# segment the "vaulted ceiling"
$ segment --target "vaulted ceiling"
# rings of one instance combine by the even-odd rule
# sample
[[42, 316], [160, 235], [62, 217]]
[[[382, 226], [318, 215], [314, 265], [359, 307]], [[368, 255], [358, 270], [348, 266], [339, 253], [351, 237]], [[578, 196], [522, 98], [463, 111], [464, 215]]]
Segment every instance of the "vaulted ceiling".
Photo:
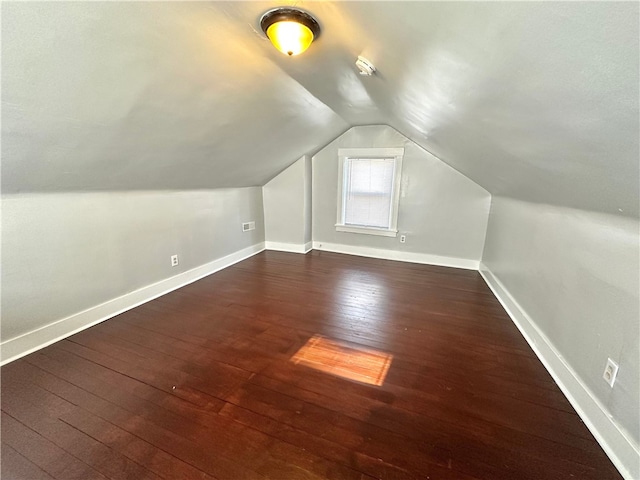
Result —
[[[262, 185], [301, 155], [314, 152], [353, 125], [388, 124], [495, 194], [539, 202], [637, 216], [640, 202], [639, 135], [639, 3], [600, 2], [294, 2], [319, 18], [323, 33], [304, 55], [288, 58], [275, 50], [258, 29], [260, 14], [280, 3], [232, 2], [2, 2], [2, 193], [62, 191], [217, 188]], [[376, 77], [359, 77], [353, 62], [362, 54], [379, 68]]]

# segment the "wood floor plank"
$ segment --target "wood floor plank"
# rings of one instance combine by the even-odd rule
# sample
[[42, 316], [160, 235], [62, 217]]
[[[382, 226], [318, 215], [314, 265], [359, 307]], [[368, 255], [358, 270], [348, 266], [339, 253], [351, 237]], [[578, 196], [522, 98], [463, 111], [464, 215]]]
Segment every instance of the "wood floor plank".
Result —
[[[186, 463], [217, 478], [265, 478], [264, 476], [244, 467], [239, 463], [219, 455], [208, 455], [208, 445], [201, 445], [187, 439], [143, 417], [145, 411], [139, 411], [140, 415], [134, 414], [123, 408], [59, 378], [52, 373], [43, 371], [33, 381], [38, 382], [42, 387], [73, 404], [77, 405], [98, 417], [142, 439], [158, 448], [180, 459]], [[159, 415], [165, 415], [165, 412], [153, 412]]]
[[[166, 408], [156, 408], [140, 398], [135, 399], [105, 384], [99, 375], [88, 376], [69, 373], [76, 368], [62, 367], [62, 364], [44, 360], [45, 355], [40, 355], [33, 363], [49, 370], [52, 374], [58, 373], [77, 386], [101, 399], [106, 400], [131, 412], [135, 411], [141, 417], [150, 422], [199, 445], [206, 445], [218, 454], [231, 458], [243, 458], [242, 464], [257, 472], [273, 478], [283, 478], [287, 476], [286, 472], [290, 471], [292, 478], [317, 478], [360, 479], [364, 476], [345, 465], [333, 465], [316, 456], [293, 445], [273, 440], [262, 432], [248, 430], [246, 426], [229, 421], [226, 417], [212, 416], [211, 412], [175, 409], [175, 404]], [[104, 415], [98, 401], [91, 404], [81, 403], [98, 415]], [[30, 376], [23, 367], [20, 376]], [[75, 396], [71, 398], [76, 404], [79, 398]]]
[[[159, 480], [158, 476], [77, 429], [60, 420], [58, 416], [63, 415], [75, 410], [74, 406], [45, 392], [36, 390], [21, 382], [19, 384], [3, 382], [3, 397], [2, 409], [25, 425], [52, 442], [67, 452], [71, 452], [97, 471], [114, 480]], [[53, 397], [55, 405], [50, 401]]]
[[0, 477], [8, 480], [26, 478], [32, 479], [49, 480], [54, 478], [7, 444], [3, 443], [0, 448], [1, 454], [0, 465]]
[[[486, 435], [490, 443], [484, 444], [476, 439], [466, 428], [458, 428], [456, 433], [452, 424], [437, 422], [430, 418], [428, 422], [416, 422], [420, 416], [382, 405], [375, 406], [361, 400], [356, 404], [346, 404], [341, 400], [332, 401], [325, 396], [300, 390], [284, 389], [284, 385], [262, 380], [260, 386], [247, 386], [229, 401], [252, 411], [263, 414], [292, 426], [337, 442], [344, 442], [345, 447], [357, 449], [389, 463], [396, 462], [399, 467], [421, 472], [429, 467], [423, 463], [429, 458], [439, 466], [451, 468], [459, 473], [477, 472], [482, 462], [482, 478], [541, 478], [534, 466], [533, 460], [540, 464], [546, 463], [542, 458], [531, 457], [522, 471], [504, 468], [504, 457], [516, 458], [524, 450], [509, 443], [502, 449], [496, 447], [492, 439]], [[582, 478], [599, 478], [591, 474], [591, 468], [585, 465], [568, 464], [569, 471], [579, 471]], [[478, 455], [471, 471], [465, 464], [471, 455]], [[308, 419], [325, 418], [332, 427], [328, 428], [322, 423]], [[401, 461], [395, 458], [396, 449], [401, 449], [403, 453]], [[352, 432], [366, 432], [368, 436], [364, 438], [361, 433], [353, 436]], [[457, 457], [461, 463], [451, 465], [452, 459]], [[422, 432], [416, 424], [430, 427]], [[386, 449], [390, 441], [394, 446], [393, 450]], [[558, 470], [562, 463], [557, 461], [553, 463]], [[272, 388], [263, 387], [264, 382]]]
[[[9, 382], [28, 383], [22, 387], [25, 395], [37, 388], [40, 395], [48, 395], [51, 401], [47, 402], [50, 406], [46, 411], [55, 415], [62, 421], [118, 452], [137, 463], [146, 466], [151, 471], [161, 477], [169, 479], [180, 478], [188, 478], [206, 480], [212, 480], [212, 477], [130, 433], [69, 402], [56, 394], [64, 394], [64, 390], [57, 385], [61, 381], [26, 362], [17, 362], [11, 365], [11, 369], [3, 372], [3, 382]], [[57, 405], [56, 409], [51, 408], [51, 402]], [[37, 410], [39, 412], [43, 404], [39, 404]], [[52, 393], [50, 389], [57, 393]]]
[[52, 477], [60, 479], [79, 480], [87, 479], [104, 480], [106, 477], [73, 455], [69, 454], [52, 442], [43, 437], [3, 411], [1, 420], [2, 426], [2, 437], [3, 443], [8, 445]]
[[[557, 456], [558, 442], [549, 442], [544, 438], [494, 422], [481, 415], [471, 415], [463, 410], [447, 410], [438, 416], [437, 402], [424, 403], [419, 401], [407, 401], [412, 395], [406, 392], [392, 388], [385, 391], [366, 385], [347, 382], [337, 378], [323, 380], [325, 388], [318, 388], [317, 373], [299, 370], [298, 372], [283, 367], [280, 372], [265, 379], [269, 371], [252, 378], [251, 383], [313, 403], [356, 418], [366, 418], [373, 410], [384, 420], [379, 423], [382, 427], [391, 429], [403, 419], [409, 436], [413, 435], [414, 426], [422, 424], [429, 427], [429, 431], [439, 431], [444, 434], [456, 435], [461, 438], [468, 436], [472, 439], [481, 439], [495, 445], [502, 445], [506, 449], [521, 449], [525, 452], [533, 454], [537, 453], [543, 458], [553, 458]], [[561, 447], [571, 451], [571, 459], [589, 465], [598, 465], [592, 454], [598, 452], [598, 446], [590, 442], [581, 442], [580, 438], [571, 437], [572, 442]], [[350, 398], [357, 399], [356, 408], [348, 408]], [[573, 414], [566, 420], [579, 424]], [[445, 397], [443, 402], [450, 405], [452, 397]], [[537, 444], [538, 448], [534, 450], [529, 449], [530, 444]], [[522, 409], [529, 410], [527, 404], [521, 404]]]
[[[600, 480], [621, 478], [477, 272], [312, 251], [306, 255], [266, 251], [2, 367], [2, 475], [12, 479], [230, 479], [393, 479], [510, 480], [574, 478]], [[375, 349], [394, 357], [382, 386], [365, 385], [291, 362], [291, 357], [316, 334], [360, 348]]]
[[[589, 434], [577, 420], [576, 413], [538, 405], [511, 397], [460, 390], [430, 388], [426, 391], [402, 387], [387, 383], [382, 389], [374, 389], [366, 385], [346, 382], [338, 377], [324, 379], [321, 373], [289, 363], [271, 365], [258, 376], [251, 379], [251, 383], [256, 383], [265, 377], [283, 383], [283, 388], [295, 387], [321, 394], [331, 391], [331, 396], [335, 401], [346, 400], [350, 397], [357, 397], [361, 403], [370, 401], [380, 404], [393, 404], [394, 407], [417, 413], [428, 412], [431, 417], [439, 413], [441, 418], [459, 418], [471, 422], [475, 419], [529, 433], [545, 437], [545, 433], [552, 425], [557, 435], [550, 440], [559, 441], [564, 438], [568, 438], [567, 445], [575, 445], [586, 438], [585, 446], [590, 451], [598, 451], [590, 440]], [[323, 385], [319, 385], [319, 378], [323, 378]]]

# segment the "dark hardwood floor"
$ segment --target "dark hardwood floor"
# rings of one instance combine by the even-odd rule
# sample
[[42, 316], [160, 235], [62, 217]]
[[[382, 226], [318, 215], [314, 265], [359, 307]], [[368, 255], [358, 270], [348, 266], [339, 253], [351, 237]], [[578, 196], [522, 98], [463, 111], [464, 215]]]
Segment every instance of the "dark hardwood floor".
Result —
[[[505, 479], [612, 479], [620, 476], [476, 272], [363, 258], [315, 251], [307, 255], [265, 252], [2, 367], [2, 479], [254, 479]], [[394, 355], [384, 384], [379, 387], [354, 382], [290, 362], [291, 357], [315, 334]]]

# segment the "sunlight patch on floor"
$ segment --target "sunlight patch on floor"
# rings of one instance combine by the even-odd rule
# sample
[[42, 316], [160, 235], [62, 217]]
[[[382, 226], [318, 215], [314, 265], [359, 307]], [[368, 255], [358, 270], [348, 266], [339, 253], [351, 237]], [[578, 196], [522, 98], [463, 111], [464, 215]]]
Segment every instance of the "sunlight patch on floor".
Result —
[[319, 335], [314, 335], [307, 342], [290, 360], [296, 364], [304, 365], [320, 371], [348, 379], [368, 384], [380, 386], [383, 384], [394, 355], [362, 347], [355, 347], [336, 340], [329, 339]]

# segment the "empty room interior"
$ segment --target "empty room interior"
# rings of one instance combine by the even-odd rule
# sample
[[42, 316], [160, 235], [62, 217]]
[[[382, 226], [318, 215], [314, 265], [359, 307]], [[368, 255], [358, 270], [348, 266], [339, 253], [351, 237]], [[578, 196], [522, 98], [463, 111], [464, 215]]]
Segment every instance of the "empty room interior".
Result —
[[1, 476], [2, 480], [177, 479], [259, 479], [640, 480], [640, 2], [219, 1], [131, 2], [1, 2]]

